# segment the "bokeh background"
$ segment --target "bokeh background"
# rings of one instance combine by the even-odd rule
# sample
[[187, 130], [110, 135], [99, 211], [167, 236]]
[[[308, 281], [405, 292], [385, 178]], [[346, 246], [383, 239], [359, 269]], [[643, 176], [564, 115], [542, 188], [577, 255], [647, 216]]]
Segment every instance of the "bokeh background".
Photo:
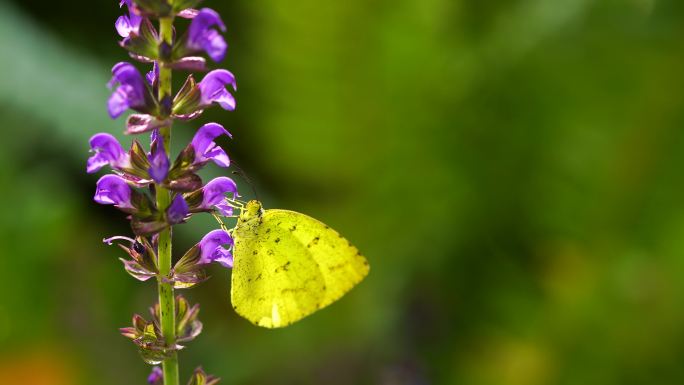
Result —
[[[197, 364], [231, 384], [528, 385], [555, 384], [681, 384], [684, 380], [684, 48], [684, 2], [677, 0], [348, 0], [344, 1], [208, 0], [204, 4], [220, 11], [228, 27], [229, 53], [224, 65], [238, 76], [237, 112], [211, 111], [192, 124], [175, 126], [174, 141], [177, 150], [201, 123], [216, 120], [233, 132], [234, 140], [220, 142], [249, 177], [265, 205], [309, 213], [341, 231], [367, 255], [373, 267], [369, 278], [338, 303], [287, 329], [272, 331], [255, 328], [232, 312], [229, 302], [229, 271], [212, 267], [213, 280], [184, 294], [201, 305], [205, 332], [180, 354], [184, 379]], [[145, 314], [156, 293], [153, 283], [139, 283], [122, 272], [118, 249], [101, 244], [102, 237], [130, 232], [121, 212], [91, 202], [97, 176], [84, 174], [88, 137], [99, 131], [122, 133], [124, 120], [110, 121], [105, 108], [110, 67], [128, 56], [117, 45], [113, 22], [120, 13], [116, 1], [0, 0], [0, 264], [0, 383], [34, 385], [143, 384], [149, 369], [138, 357], [133, 345], [117, 333], [135, 312]], [[215, 224], [197, 216], [177, 229], [174, 246], [178, 257]], [[244, 196], [252, 196], [250, 184], [236, 176]]]

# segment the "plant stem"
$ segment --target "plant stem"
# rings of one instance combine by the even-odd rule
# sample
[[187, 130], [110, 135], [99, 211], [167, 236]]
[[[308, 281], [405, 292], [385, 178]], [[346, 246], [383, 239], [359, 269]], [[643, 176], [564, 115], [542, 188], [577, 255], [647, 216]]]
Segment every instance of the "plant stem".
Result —
[[[159, 278], [158, 285], [161, 331], [167, 346], [175, 346], [176, 342], [175, 302], [173, 285]], [[169, 277], [172, 264], [172, 230], [168, 228], [159, 233], [158, 244], [158, 264], [160, 277]], [[164, 385], [179, 385], [178, 354], [174, 351], [163, 363], [163, 369]], [[160, 62], [159, 89], [159, 100], [162, 104], [166, 98], [170, 101], [172, 89], [172, 70]], [[172, 44], [173, 26], [173, 18], [161, 18], [160, 23], [160, 33], [162, 41], [171, 46]], [[166, 210], [171, 200], [170, 192], [157, 184], [156, 189], [157, 206], [159, 210]], [[164, 127], [159, 131], [164, 141], [164, 146], [169, 152], [170, 134], [170, 127]]]

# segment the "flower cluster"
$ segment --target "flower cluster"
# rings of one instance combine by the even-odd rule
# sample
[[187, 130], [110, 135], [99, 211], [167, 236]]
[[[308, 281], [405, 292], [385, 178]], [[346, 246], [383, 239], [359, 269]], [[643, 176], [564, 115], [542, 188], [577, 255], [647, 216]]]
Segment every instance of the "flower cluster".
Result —
[[[124, 134], [149, 136], [149, 145], [145, 146], [141, 137], [134, 139], [127, 150], [112, 134], [98, 133], [90, 139], [91, 155], [87, 162], [87, 173], [95, 173], [107, 166], [112, 171], [98, 179], [94, 199], [97, 203], [114, 206], [128, 215], [134, 236], [116, 236], [104, 240], [109, 244], [116, 243], [129, 257], [121, 259], [127, 273], [141, 281], [157, 278], [161, 301], [151, 309], [152, 321], [134, 315], [132, 327], [121, 329], [123, 335], [132, 339], [145, 361], [151, 364], [164, 364], [164, 369], [154, 368], [148, 379], [149, 384], [178, 385], [176, 351], [183, 347], [179, 344], [192, 340], [201, 332], [201, 324], [197, 318], [199, 307], [190, 305], [180, 296], [174, 298], [173, 290], [191, 287], [207, 279], [205, 267], [214, 261], [230, 269], [233, 263], [231, 251], [233, 242], [229, 233], [223, 229], [211, 231], [172, 265], [170, 227], [186, 222], [194, 214], [202, 212], [225, 216], [233, 216], [230, 200], [238, 196], [236, 184], [228, 177], [219, 177], [204, 183], [197, 172], [210, 162], [221, 168], [229, 168], [230, 160], [225, 150], [216, 143], [217, 138], [233, 136], [219, 123], [205, 123], [196, 132], [193, 138], [175, 158], [171, 157], [169, 144], [172, 124], [178, 119], [187, 121], [198, 118], [208, 107], [217, 106], [231, 112], [237, 107], [232, 93], [238, 89], [232, 73], [224, 69], [209, 70], [209, 63], [223, 61], [228, 47], [223, 35], [227, 28], [217, 12], [209, 8], [195, 9], [201, 0], [120, 0], [119, 5], [125, 13], [115, 21], [115, 30], [121, 38], [119, 43], [128, 53], [132, 60], [148, 67], [143, 73], [131, 62], [118, 62], [112, 69], [112, 78], [108, 85], [112, 91], [106, 106], [110, 117], [115, 120], [130, 110], [125, 123]], [[199, 82], [191, 72], [175, 96], [171, 91], [171, 75], [174, 70], [204, 73]], [[198, 368], [190, 380], [191, 384], [214, 384], [219, 381]], [[177, 18], [187, 19], [187, 28], [182, 33], [174, 28], [173, 23]]]

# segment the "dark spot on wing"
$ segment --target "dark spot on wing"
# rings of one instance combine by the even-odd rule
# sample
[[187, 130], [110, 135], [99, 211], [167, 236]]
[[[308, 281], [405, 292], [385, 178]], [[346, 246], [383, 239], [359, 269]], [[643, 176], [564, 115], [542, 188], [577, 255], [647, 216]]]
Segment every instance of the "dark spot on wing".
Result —
[[281, 266], [275, 269], [275, 273], [276, 273], [282, 270], [284, 271], [288, 271], [290, 263], [291, 263], [289, 260], [288, 262]]
[[270, 248], [267, 252], [268, 255], [273, 256], [275, 254], [273, 250], [271, 249]]
[[255, 281], [257, 281], [261, 279], [262, 278], [262, 274], [260, 272], [257, 277], [256, 276]]
[[297, 226], [295, 225], [293, 225], [289, 230], [293, 232], [296, 230]]
[[281, 290], [281, 294], [300, 293], [308, 291], [306, 290], [308, 289], [301, 287], [303, 288], [286, 288]]
[[259, 254], [258, 253], [258, 251], [257, 250], [253, 250], [252, 254], [255, 255]]
[[313, 245], [317, 245], [320, 239], [319, 235], [318, 237], [317, 235], [312, 241], [307, 244], [307, 248], [311, 248]]
[[265, 232], [268, 233], [271, 231], [270, 227], [269, 229], [268, 227]]
[[280, 242], [280, 238], [276, 238], [275, 241], [275, 243], [279, 243]]
[[341, 269], [345, 267], [350, 263], [348, 261], [336, 265], [330, 266], [328, 268], [330, 272], [332, 272]]

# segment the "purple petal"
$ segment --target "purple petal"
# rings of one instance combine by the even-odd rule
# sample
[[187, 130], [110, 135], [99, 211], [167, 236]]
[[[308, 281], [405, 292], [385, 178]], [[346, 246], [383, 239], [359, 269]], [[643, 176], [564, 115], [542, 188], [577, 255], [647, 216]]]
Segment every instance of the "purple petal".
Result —
[[216, 261], [227, 267], [232, 267], [233, 263], [232, 256], [229, 249], [223, 248], [222, 245], [229, 244], [232, 248], [233, 241], [228, 232], [221, 230], [213, 230], [203, 237], [199, 244], [201, 256], [199, 262], [201, 264], [205, 264]]
[[202, 47], [207, 53], [212, 60], [216, 62], [221, 62], [225, 57], [226, 52], [228, 47], [226, 42], [222, 36], [215, 30], [208, 30], [204, 35], [203, 39], [200, 43]]
[[224, 200], [226, 193], [232, 193], [233, 197], [237, 192], [237, 187], [234, 181], [227, 177], [217, 177], [206, 184], [203, 190], [203, 195], [202, 208], [209, 209], [213, 206], [220, 203]]
[[225, 56], [227, 45], [224, 39], [213, 27], [218, 27], [224, 32], [226, 28], [218, 13], [212, 9], [204, 8], [194, 17], [189, 27], [187, 45], [192, 50], [205, 50], [214, 61], [221, 61]]
[[104, 176], [98, 180], [94, 200], [98, 203], [106, 205], [114, 205], [120, 208], [133, 208], [131, 201], [131, 189], [125, 180], [119, 176], [110, 174]]
[[162, 138], [155, 138], [153, 142], [151, 154], [149, 161], [151, 166], [148, 170], [150, 177], [158, 184], [162, 183], [167, 177], [169, 170], [169, 159], [165, 150]]
[[227, 167], [230, 165], [230, 161], [224, 150], [213, 141], [217, 137], [223, 135], [232, 136], [224, 127], [216, 123], [208, 123], [201, 127], [195, 135], [191, 143], [195, 151], [195, 161], [199, 163], [209, 160], [213, 160], [218, 165], [222, 167]]
[[212, 160], [216, 164], [221, 167], [226, 168], [230, 166], [230, 160], [226, 152], [218, 145], [215, 145], [208, 150], [208, 151], [203, 154], [203, 157], [208, 160]]
[[108, 113], [113, 120], [117, 118], [125, 111], [132, 106], [131, 105], [128, 95], [126, 86], [121, 86], [111, 95], [108, 101]]
[[131, 24], [129, 17], [125, 16], [120, 16], [115, 23], [115, 28], [117, 32], [121, 37], [125, 38], [129, 37], [132, 32], [138, 33], [134, 31], [134, 27]]
[[127, 1], [125, 0], [120, 2], [120, 7], [127, 6], [129, 15], [119, 17], [115, 23], [115, 27], [119, 35], [124, 38], [128, 38], [132, 34], [139, 34], [139, 29], [143, 19], [142, 16], [138, 15], [133, 11], [132, 6], [132, 2], [129, 0]]
[[214, 206], [219, 212], [222, 216], [226, 217], [230, 217], [233, 216], [233, 211], [234, 213], [233, 207], [229, 205], [226, 201], [222, 201]]
[[234, 97], [227, 91], [225, 87], [230, 84], [236, 91], [237, 87], [234, 75], [230, 72], [226, 70], [221, 69], [209, 72], [198, 85], [201, 93], [201, 105], [207, 106], [215, 102], [219, 104], [223, 108], [230, 111], [234, 110], [236, 105]]
[[108, 101], [108, 107], [109, 113], [112, 118], [116, 118], [128, 108], [145, 107], [145, 81], [142, 76], [132, 64], [125, 62], [120, 62], [115, 65], [112, 70], [113, 77], [109, 83], [110, 87], [120, 84]]
[[155, 83], [159, 77], [159, 67], [157, 61], [154, 61], [153, 68], [151, 71], [146, 74], [146, 79], [148, 83], [150, 86], [154, 86]]
[[127, 166], [129, 162], [128, 155], [115, 137], [106, 133], [99, 133], [90, 138], [91, 151], [96, 153], [88, 159], [87, 166], [87, 172], [92, 173], [97, 171], [107, 164], [114, 168], [122, 168]]
[[160, 367], [158, 366], [154, 366], [150, 374], [147, 379], [148, 384], [153, 385], [155, 385], [163, 380], [163, 373]]
[[202, 8], [193, 19], [188, 29], [189, 39], [192, 41], [197, 41], [207, 29], [210, 29], [217, 26], [221, 31], [225, 31], [226, 27], [218, 13], [210, 8]]
[[169, 223], [173, 225], [180, 223], [185, 219], [189, 212], [189, 208], [188, 205], [184, 199], [181, 194], [177, 194], [172, 202], [169, 206], [167, 210], [167, 219]]

